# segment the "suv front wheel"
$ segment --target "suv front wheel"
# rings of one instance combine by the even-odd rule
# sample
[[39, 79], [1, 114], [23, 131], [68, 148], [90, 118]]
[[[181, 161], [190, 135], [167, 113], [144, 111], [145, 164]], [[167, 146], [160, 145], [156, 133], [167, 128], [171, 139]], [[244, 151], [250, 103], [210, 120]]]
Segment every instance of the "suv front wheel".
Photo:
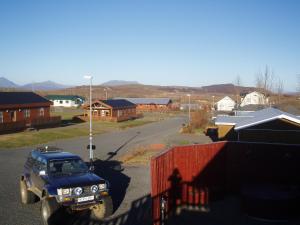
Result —
[[113, 211], [113, 207], [112, 200], [110, 196], [107, 196], [102, 199], [102, 203], [100, 203], [94, 206], [93, 207], [91, 211], [91, 218], [96, 220], [100, 220], [111, 215], [112, 215]]
[[30, 204], [35, 202], [37, 198], [37, 196], [32, 192], [27, 189], [27, 186], [25, 180], [20, 180], [20, 188], [21, 202], [24, 204]]
[[54, 215], [57, 210], [58, 210], [59, 206], [55, 198], [48, 198], [50, 199], [46, 199], [42, 200], [41, 207], [41, 214], [42, 220], [44, 225], [51, 225], [55, 219], [55, 215]]

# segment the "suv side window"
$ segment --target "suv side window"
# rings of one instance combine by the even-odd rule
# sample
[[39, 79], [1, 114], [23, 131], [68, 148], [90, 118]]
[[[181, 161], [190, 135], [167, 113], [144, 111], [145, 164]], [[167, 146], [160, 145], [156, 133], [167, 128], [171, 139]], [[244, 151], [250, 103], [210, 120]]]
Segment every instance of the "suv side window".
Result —
[[38, 172], [42, 170], [47, 170], [47, 164], [46, 160], [42, 159], [39, 155], [39, 157], [37, 157], [37, 160], [36, 158], [33, 168], [34, 166], [34, 171]]

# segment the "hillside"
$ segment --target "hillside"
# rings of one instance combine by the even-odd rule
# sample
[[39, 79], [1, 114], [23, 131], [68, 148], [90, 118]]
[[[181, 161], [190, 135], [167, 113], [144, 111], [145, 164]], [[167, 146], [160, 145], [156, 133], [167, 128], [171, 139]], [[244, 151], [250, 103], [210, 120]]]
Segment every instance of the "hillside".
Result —
[[[133, 84], [129, 85], [113, 86], [109, 87], [100, 85], [93, 86], [93, 98], [105, 99], [106, 92], [107, 90], [108, 98], [119, 97], [164, 97], [171, 98], [178, 101], [186, 101], [187, 97], [187, 93], [192, 95], [191, 100], [200, 98], [204, 100], [211, 101], [213, 95], [216, 100], [226, 95], [232, 96], [236, 95], [236, 90], [244, 91], [249, 90], [254, 90], [254, 88], [242, 87], [235, 88], [235, 86], [231, 84], [206, 86], [207, 87], [195, 87], [173, 86], [158, 86], [150, 85]], [[63, 94], [80, 95], [88, 98], [89, 92], [89, 86], [76, 86], [78, 87], [69, 88], [61, 90], [51, 91], [43, 91], [42, 94]]]
[[127, 85], [131, 85], [140, 84], [136, 81], [132, 81], [118, 80], [112, 80], [101, 84], [101, 86], [118, 86]]

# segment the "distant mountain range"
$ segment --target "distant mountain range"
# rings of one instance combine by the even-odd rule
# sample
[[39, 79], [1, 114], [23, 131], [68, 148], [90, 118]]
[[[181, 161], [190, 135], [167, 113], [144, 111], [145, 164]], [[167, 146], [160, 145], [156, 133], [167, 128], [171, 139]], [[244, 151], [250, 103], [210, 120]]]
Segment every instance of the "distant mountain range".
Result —
[[[236, 93], [247, 92], [255, 90], [255, 88], [251, 87], [238, 87], [232, 84], [221, 84], [199, 87], [172, 86], [168, 86], [146, 85], [141, 84], [136, 81], [112, 80], [101, 84], [101, 85], [93, 84], [99, 88], [99, 93], [102, 93], [101, 88], [110, 87], [111, 91], [110, 90], [111, 95], [117, 96], [138, 97], [143, 97], [168, 96], [173, 96], [185, 94], [189, 93], [192, 94], [200, 94], [217, 93], [229, 95], [235, 95]], [[19, 85], [3, 77], [0, 77], [0, 88], [4, 88], [22, 90], [45, 91], [55, 91], [71, 89], [75, 89], [80, 92], [80, 88], [84, 88], [84, 85], [75, 87], [59, 84], [52, 81], [39, 82], [35, 83], [31, 83], [24, 85]]]
[[31, 83], [23, 85], [19, 85], [9, 80], [4, 77], [0, 77], [0, 88], [10, 88], [22, 90], [32, 90], [36, 91], [45, 90], [58, 90], [68, 88], [72, 86], [70, 86], [64, 85], [56, 83], [52, 81], [39, 82], [35, 83]]
[[103, 86], [119, 86], [128, 85], [132, 85], [136, 84], [134, 85], [140, 84], [136, 81], [132, 81], [116, 80], [112, 80], [108, 81], [104, 83], [100, 84]]
[[3, 77], [0, 77], [0, 87], [3, 88], [15, 88], [19, 87], [18, 85], [7, 79]]

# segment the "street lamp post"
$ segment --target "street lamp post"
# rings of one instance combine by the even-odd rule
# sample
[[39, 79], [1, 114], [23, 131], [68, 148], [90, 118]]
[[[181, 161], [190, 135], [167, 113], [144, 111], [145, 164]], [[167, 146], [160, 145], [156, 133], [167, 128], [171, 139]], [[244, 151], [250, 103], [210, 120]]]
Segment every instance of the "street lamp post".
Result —
[[187, 94], [187, 95], [189, 98], [189, 128], [191, 124], [191, 106], [190, 108], [191, 104], [190, 106], [190, 100], [191, 94]]
[[108, 100], [108, 93], [106, 88], [104, 88], [106, 100]]
[[89, 111], [90, 115], [90, 119], [89, 136], [89, 152], [90, 164], [90, 168], [93, 169], [93, 142], [92, 125], [92, 81], [93, 77], [88, 75], [84, 76], [85, 79], [89, 79], [90, 80], [89, 97], [90, 113]]

